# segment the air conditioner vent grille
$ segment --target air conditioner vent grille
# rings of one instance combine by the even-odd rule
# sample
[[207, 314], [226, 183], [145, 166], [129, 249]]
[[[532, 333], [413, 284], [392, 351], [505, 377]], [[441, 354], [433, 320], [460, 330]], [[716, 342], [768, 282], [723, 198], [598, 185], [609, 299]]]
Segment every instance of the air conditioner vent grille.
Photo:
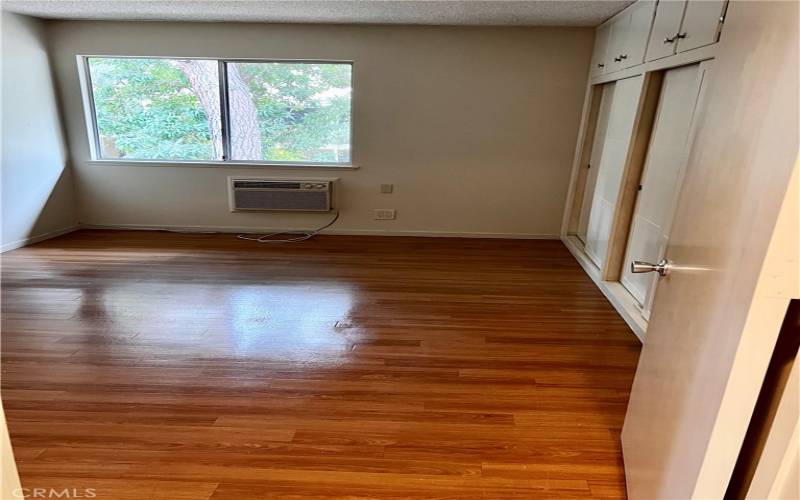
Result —
[[323, 212], [331, 210], [331, 200], [332, 182], [328, 180], [309, 179], [297, 180], [239, 179], [230, 179], [230, 189], [229, 198], [232, 211], [312, 211]]

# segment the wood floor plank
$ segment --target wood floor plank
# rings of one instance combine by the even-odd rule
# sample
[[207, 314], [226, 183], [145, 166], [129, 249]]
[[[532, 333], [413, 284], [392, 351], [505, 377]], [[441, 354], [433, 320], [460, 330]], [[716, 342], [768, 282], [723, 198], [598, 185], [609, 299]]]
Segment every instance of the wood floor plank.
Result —
[[559, 241], [321, 236], [297, 245], [260, 245], [230, 236], [84, 230], [2, 255], [2, 397], [23, 485], [29, 488], [92, 488], [98, 499], [299, 499], [366, 498], [403, 499], [625, 498], [619, 435], [639, 352], [639, 342]]

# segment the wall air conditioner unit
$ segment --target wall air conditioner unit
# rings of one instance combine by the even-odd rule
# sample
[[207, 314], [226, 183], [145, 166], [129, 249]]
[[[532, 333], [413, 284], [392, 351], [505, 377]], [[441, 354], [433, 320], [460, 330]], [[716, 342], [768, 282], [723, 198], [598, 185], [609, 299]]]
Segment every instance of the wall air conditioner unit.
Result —
[[307, 179], [295, 180], [244, 178], [237, 178], [229, 177], [229, 201], [231, 211], [290, 211], [323, 212], [330, 211], [332, 207], [332, 196], [333, 179]]

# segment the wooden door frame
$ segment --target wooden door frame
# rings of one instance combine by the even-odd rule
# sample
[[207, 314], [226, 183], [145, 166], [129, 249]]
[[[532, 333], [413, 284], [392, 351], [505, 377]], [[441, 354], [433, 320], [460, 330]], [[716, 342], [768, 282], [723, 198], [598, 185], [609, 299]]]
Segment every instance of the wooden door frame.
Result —
[[590, 164], [591, 156], [599, 114], [600, 105], [602, 101], [603, 85], [595, 85], [588, 87], [586, 108], [588, 112], [586, 119], [586, 127], [580, 141], [578, 164], [580, 166], [577, 171], [569, 207], [565, 212], [567, 227], [567, 231], [571, 234], [576, 234], [579, 228], [579, 224], [588, 173], [586, 166]]

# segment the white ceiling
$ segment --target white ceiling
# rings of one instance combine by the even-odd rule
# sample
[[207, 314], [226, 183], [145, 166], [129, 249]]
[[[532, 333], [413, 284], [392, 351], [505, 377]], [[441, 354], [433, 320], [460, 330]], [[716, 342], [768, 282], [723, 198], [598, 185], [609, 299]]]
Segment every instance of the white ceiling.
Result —
[[153, 0], [2, 0], [3, 10], [45, 18], [66, 19], [253, 22], [292, 23], [340, 23], [447, 25], [539, 25], [562, 26], [595, 26], [630, 4], [632, 0], [365, 0], [224, 0], [217, 1], [177, 0], [157, 1]]

